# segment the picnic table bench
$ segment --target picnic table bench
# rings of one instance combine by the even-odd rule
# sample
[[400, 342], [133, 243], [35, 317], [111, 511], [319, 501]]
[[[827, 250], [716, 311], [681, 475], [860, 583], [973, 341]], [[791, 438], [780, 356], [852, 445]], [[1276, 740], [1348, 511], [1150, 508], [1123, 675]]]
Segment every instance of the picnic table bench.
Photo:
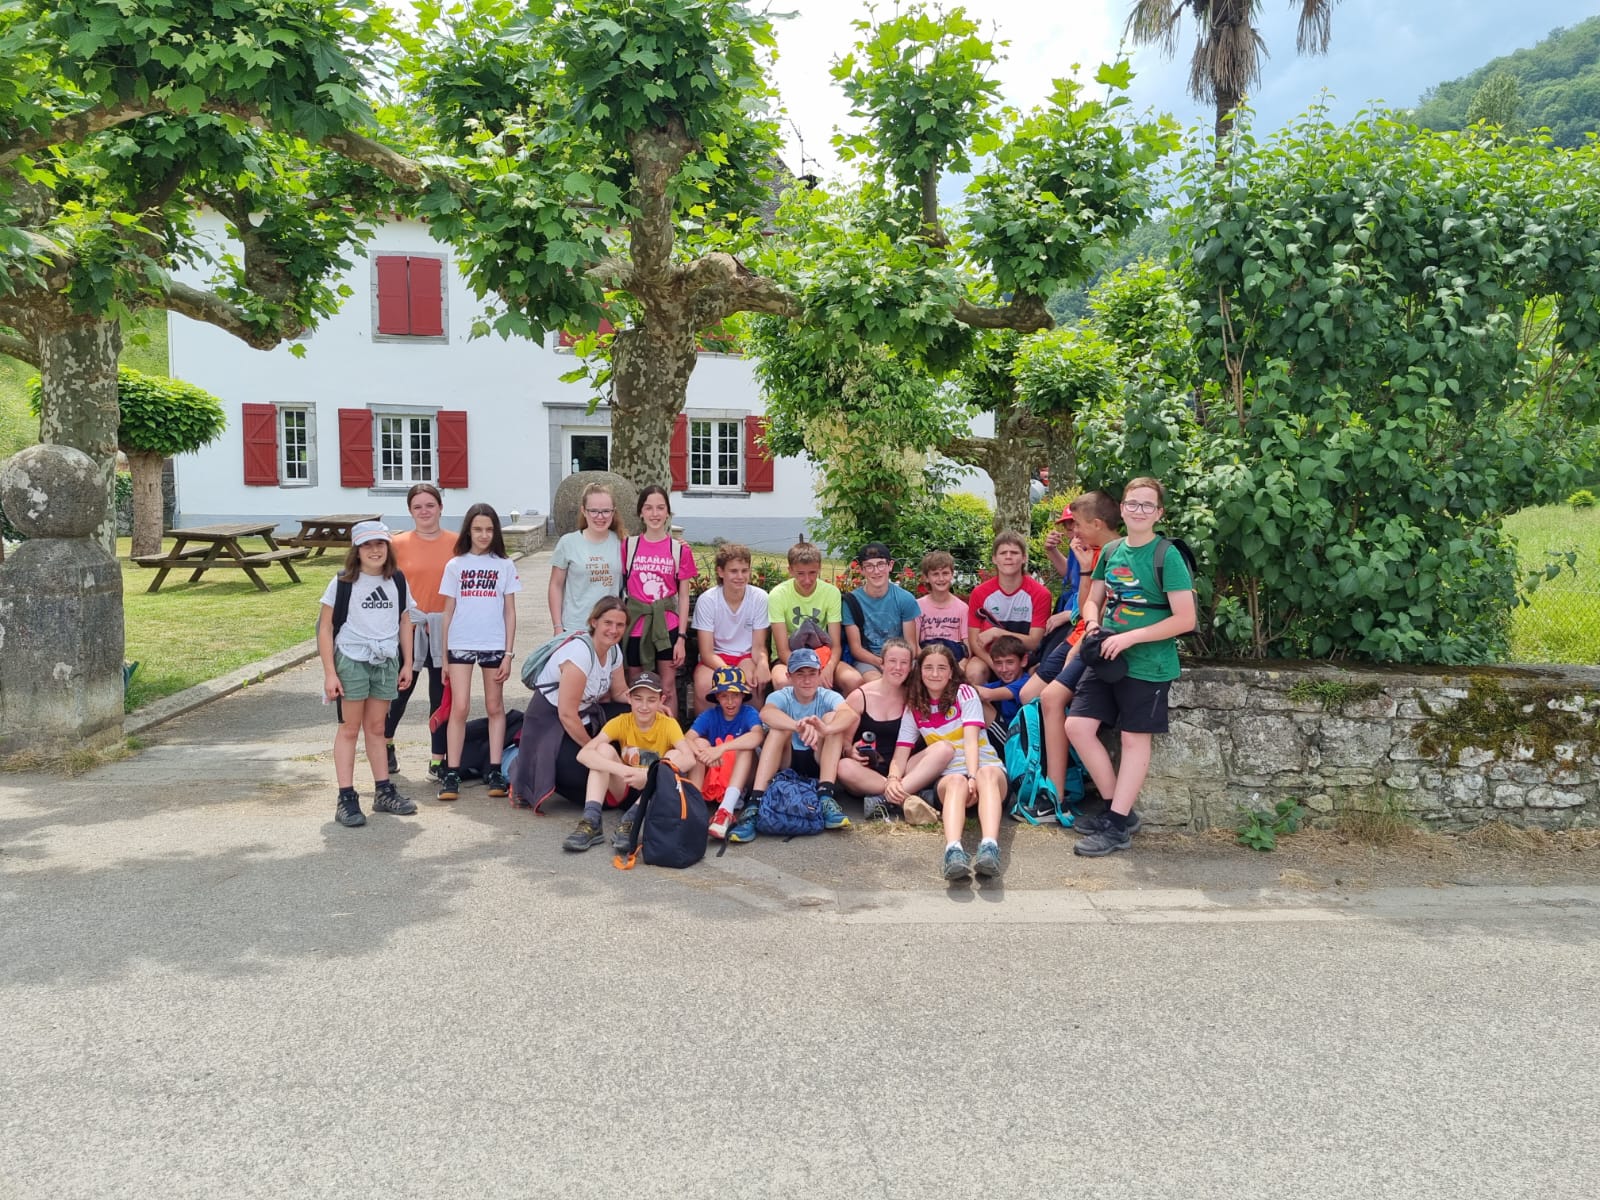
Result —
[[[158, 573], [147, 592], [157, 592], [172, 570], [193, 569], [188, 582], [196, 582], [209, 570], [220, 568], [242, 569], [261, 592], [271, 590], [256, 569], [280, 564], [293, 582], [300, 582], [292, 561], [307, 557], [309, 551], [303, 548], [282, 548], [273, 538], [276, 522], [247, 524], [227, 524], [171, 530], [174, 544], [164, 553], [137, 556], [132, 560], [140, 567], [156, 569]], [[266, 544], [266, 550], [249, 552], [241, 545], [240, 538], [258, 537]]]
[[314, 547], [316, 556], [321, 556], [330, 548], [342, 549], [349, 546], [353, 525], [365, 521], [378, 521], [382, 514], [334, 514], [321, 516], [300, 518], [301, 527], [300, 532], [284, 540], [285, 544], [306, 549]]

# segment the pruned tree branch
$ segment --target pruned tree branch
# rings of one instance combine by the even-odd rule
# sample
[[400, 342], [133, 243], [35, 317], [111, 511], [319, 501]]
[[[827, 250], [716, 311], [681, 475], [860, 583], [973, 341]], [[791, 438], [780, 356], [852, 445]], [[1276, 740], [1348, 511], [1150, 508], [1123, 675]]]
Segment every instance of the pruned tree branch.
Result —
[[959, 321], [975, 328], [992, 329], [1008, 329], [1023, 333], [1030, 333], [1053, 328], [1055, 324], [1041, 297], [1025, 294], [1017, 297], [1002, 307], [983, 307], [964, 300], [958, 303], [952, 314]]
[[696, 287], [690, 313], [690, 325], [698, 331], [738, 312], [753, 312], [798, 319], [804, 315], [804, 309], [798, 299], [772, 280], [748, 269], [734, 255], [719, 252], [705, 255], [684, 269], [685, 277], [693, 277]]
[[37, 345], [30, 340], [17, 335], [0, 332], [0, 353], [30, 364], [36, 368], [40, 366]]
[[104, 130], [150, 114], [152, 110], [148, 102], [96, 107], [59, 119], [42, 129], [26, 131], [9, 140], [0, 142], [0, 167], [20, 157], [58, 144], [81, 140]]
[[271, 349], [300, 330], [265, 327], [247, 320], [244, 313], [212, 293], [172, 280], [165, 287], [165, 306], [170, 310], [220, 328], [257, 349]]

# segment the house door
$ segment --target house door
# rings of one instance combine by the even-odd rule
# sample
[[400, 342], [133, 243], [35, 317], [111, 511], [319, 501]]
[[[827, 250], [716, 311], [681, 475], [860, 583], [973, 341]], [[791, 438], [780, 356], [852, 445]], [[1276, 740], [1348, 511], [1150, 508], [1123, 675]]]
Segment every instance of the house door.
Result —
[[575, 432], [568, 434], [567, 458], [568, 473], [576, 473], [580, 471], [603, 471], [609, 469], [609, 448], [610, 436], [608, 432], [594, 431], [590, 432]]

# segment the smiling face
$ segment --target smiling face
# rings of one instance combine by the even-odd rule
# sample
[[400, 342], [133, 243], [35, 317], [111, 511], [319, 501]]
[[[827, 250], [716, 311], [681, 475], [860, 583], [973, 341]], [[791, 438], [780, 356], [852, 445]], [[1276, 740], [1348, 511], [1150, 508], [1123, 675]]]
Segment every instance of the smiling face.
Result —
[[953, 583], [954, 572], [952, 568], [942, 567], [927, 572], [924, 577], [930, 591], [935, 594], [942, 595], [949, 592]]
[[881, 671], [883, 678], [895, 686], [903, 686], [909, 677], [912, 667], [912, 655], [908, 648], [898, 646], [889, 646], [883, 650]]
[[382, 574], [387, 563], [391, 543], [381, 538], [375, 538], [362, 544], [359, 548], [361, 569], [363, 573], [371, 575]]
[[860, 566], [865, 586], [870, 594], [877, 596], [886, 591], [889, 583], [892, 564], [890, 560], [885, 558], [873, 558], [861, 562]]
[[597, 489], [588, 493], [581, 501], [582, 512], [581, 517], [583, 525], [602, 535], [611, 529], [615, 515], [615, 501], [607, 491]]
[[662, 694], [651, 689], [647, 688], [637, 688], [629, 692], [629, 702], [634, 716], [641, 727], [647, 727], [652, 723], [662, 704]]
[[657, 492], [647, 497], [640, 505], [639, 514], [652, 538], [657, 539], [664, 535], [667, 530], [670, 517], [670, 510], [666, 499]]
[[594, 622], [591, 629], [591, 635], [598, 648], [604, 650], [619, 643], [627, 627], [626, 612], [621, 608], [615, 608], [602, 613]]
[[469, 532], [474, 553], [483, 554], [488, 553], [494, 541], [495, 527], [493, 520], [488, 516], [480, 514], [472, 519]]
[[1136, 487], [1128, 489], [1123, 498], [1122, 511], [1124, 522], [1130, 534], [1151, 532], [1164, 513], [1159, 494], [1155, 489], [1147, 487]]
[[732, 559], [725, 564], [718, 572], [720, 581], [727, 587], [735, 591], [741, 591], [747, 587], [751, 576], [752, 570], [751, 564], [748, 560]]
[[411, 501], [408, 508], [417, 532], [426, 536], [433, 536], [439, 532], [442, 508], [439, 502], [430, 492], [419, 492]]
[[1022, 660], [1013, 655], [995, 655], [992, 659], [992, 664], [995, 675], [1002, 681], [1009, 683], [1016, 679], [1021, 672], [1022, 666]]
[[790, 679], [796, 698], [803, 702], [808, 702], [815, 696], [821, 680], [821, 672], [817, 668], [804, 667], [790, 672]]
[[953, 673], [951, 662], [947, 656], [940, 654], [930, 654], [923, 661], [921, 667], [921, 676], [923, 684], [930, 697], [938, 698], [943, 696], [950, 685]]
[[726, 691], [717, 694], [717, 701], [726, 720], [730, 721], [734, 719], [743, 705], [745, 698], [743, 694], [735, 691]]

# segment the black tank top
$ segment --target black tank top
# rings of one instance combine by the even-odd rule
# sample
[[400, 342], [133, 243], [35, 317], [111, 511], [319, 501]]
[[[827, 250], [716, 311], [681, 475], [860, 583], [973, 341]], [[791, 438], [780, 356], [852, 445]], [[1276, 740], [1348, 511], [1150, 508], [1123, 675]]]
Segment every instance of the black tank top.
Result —
[[867, 699], [864, 695], [861, 716], [855, 736], [856, 745], [861, 745], [867, 732], [873, 734], [878, 752], [882, 758], [882, 765], [875, 768], [885, 772], [895, 752], [898, 735], [901, 726], [903, 712], [891, 718], [873, 718], [867, 711]]

